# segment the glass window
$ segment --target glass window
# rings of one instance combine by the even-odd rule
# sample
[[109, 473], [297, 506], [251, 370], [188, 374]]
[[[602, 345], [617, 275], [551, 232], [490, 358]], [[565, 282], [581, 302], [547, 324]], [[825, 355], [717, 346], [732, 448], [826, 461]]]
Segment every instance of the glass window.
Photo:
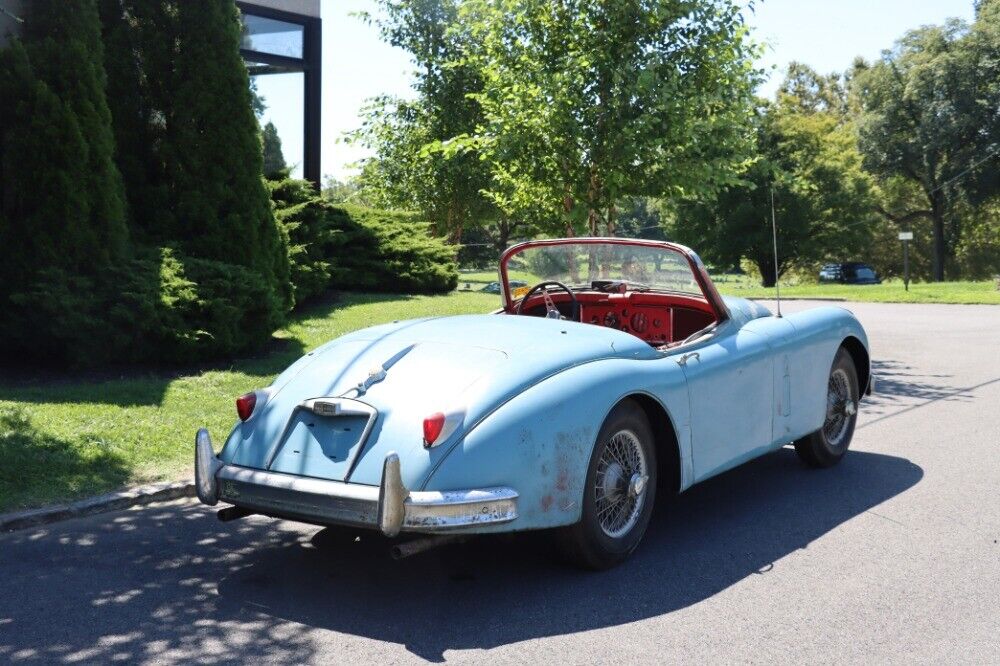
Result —
[[292, 58], [303, 58], [304, 26], [297, 24], [263, 17], [250, 14], [243, 14], [244, 32], [241, 44], [242, 49]]
[[666, 291], [701, 296], [702, 292], [686, 258], [676, 251], [658, 246], [647, 246], [625, 242], [609, 243], [565, 243], [554, 245], [528, 246], [509, 257], [506, 265], [508, 279], [521, 279], [532, 285], [544, 281], [555, 280], [574, 287], [590, 286], [599, 281], [626, 282], [632, 290]]
[[280, 150], [280, 156], [286, 166], [291, 168], [291, 176], [299, 178], [303, 177], [304, 144], [304, 73], [252, 63], [248, 63], [253, 89], [257, 100], [256, 109], [261, 128], [271, 122], [275, 126], [280, 142], [280, 148], [270, 146], [271, 151]]

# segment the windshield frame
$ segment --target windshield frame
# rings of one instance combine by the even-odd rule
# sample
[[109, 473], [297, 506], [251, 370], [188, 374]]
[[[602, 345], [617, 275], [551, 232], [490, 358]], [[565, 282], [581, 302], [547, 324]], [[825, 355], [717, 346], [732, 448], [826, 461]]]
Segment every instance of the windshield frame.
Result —
[[664, 241], [610, 237], [581, 237], [528, 241], [513, 245], [502, 253], [499, 264], [499, 272], [503, 310], [512, 313], [518, 301], [511, 296], [507, 268], [509, 260], [527, 249], [571, 244], [590, 245], [608, 244], [658, 248], [680, 254], [686, 261], [705, 299], [713, 309], [719, 324], [730, 318], [727, 307], [708, 274], [704, 265], [696, 253], [686, 246]]

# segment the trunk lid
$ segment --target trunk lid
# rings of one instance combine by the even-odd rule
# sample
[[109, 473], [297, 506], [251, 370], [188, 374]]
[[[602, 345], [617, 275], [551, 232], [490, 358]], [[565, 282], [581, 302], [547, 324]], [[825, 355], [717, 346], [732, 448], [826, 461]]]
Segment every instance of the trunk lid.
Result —
[[[570, 322], [498, 315], [473, 315], [396, 323], [355, 332], [315, 351], [312, 360], [295, 364], [275, 381], [271, 399], [250, 421], [238, 424], [226, 445], [233, 464], [315, 477], [377, 485], [384, 457], [392, 449], [401, 455], [404, 479], [410, 488], [421, 481], [429, 463], [448, 446], [423, 449], [422, 420], [436, 411], [455, 416], [457, 426], [447, 439], [459, 437], [492, 409], [536, 382], [567, 367], [602, 357], [656, 355], [646, 343], [620, 331]], [[367, 405], [377, 412], [366, 432], [367, 416], [324, 416], [298, 407], [305, 399], [343, 396]]]

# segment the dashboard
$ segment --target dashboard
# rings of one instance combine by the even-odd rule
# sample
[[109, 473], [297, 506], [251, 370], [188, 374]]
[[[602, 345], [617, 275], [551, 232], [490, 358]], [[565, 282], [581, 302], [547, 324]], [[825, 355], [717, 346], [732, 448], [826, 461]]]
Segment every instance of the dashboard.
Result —
[[650, 305], [608, 304], [582, 304], [581, 322], [618, 329], [636, 336], [652, 344], [664, 344], [671, 341], [672, 324], [674, 308]]
[[[715, 321], [715, 316], [707, 310], [708, 305], [696, 298], [673, 294], [652, 294], [633, 292], [618, 294], [577, 293], [580, 322], [617, 329], [635, 336], [654, 346], [659, 346], [682, 340]], [[551, 296], [563, 317], [570, 317], [571, 311], [570, 304], [565, 294], [555, 292]], [[540, 297], [534, 297], [523, 313], [530, 316], [545, 316], [545, 307]]]

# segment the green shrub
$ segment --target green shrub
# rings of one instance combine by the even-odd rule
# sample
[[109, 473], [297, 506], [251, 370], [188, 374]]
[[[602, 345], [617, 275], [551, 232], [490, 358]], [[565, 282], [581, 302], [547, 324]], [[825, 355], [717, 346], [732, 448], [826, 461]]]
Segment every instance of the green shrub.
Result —
[[443, 240], [432, 236], [430, 224], [409, 213], [377, 210], [351, 205], [335, 205], [318, 196], [306, 181], [287, 179], [270, 183], [271, 194], [276, 206], [276, 218], [289, 237], [289, 252], [292, 280], [297, 301], [305, 300], [330, 288], [405, 293], [440, 293], [454, 290], [458, 280], [455, 250]]
[[0, 334], [14, 350], [48, 362], [61, 362], [78, 367], [139, 363], [161, 365], [196, 362], [229, 357], [258, 350], [282, 323], [275, 317], [279, 310], [265, 278], [242, 266], [188, 257], [171, 248], [144, 249], [138, 256], [118, 264], [96, 277], [81, 277], [52, 266], [39, 271], [39, 280], [12, 296], [12, 315], [0, 319]]
[[340, 288], [409, 293], [442, 293], [457, 288], [458, 278], [455, 250], [442, 239], [431, 236], [431, 223], [419, 219], [416, 214], [392, 211], [384, 211], [349, 205], [331, 207], [331, 215], [334, 228], [343, 232], [338, 239], [341, 249], [341, 259], [336, 263], [333, 275], [334, 284]]
[[329, 205], [317, 195], [309, 181], [286, 178], [282, 180], [267, 182], [276, 208], [275, 217], [287, 238], [290, 275], [296, 303], [300, 303], [329, 289], [331, 285], [332, 258], [336, 249], [335, 240], [338, 235], [330, 226], [328, 219]]
[[122, 266], [113, 277], [123, 285], [123, 298], [108, 305], [107, 318], [110, 327], [129, 332], [129, 350], [121, 360], [157, 363], [183, 363], [229, 357], [259, 349], [281, 324], [273, 291], [263, 277], [242, 266], [209, 260], [186, 257], [173, 248], [159, 248]]

